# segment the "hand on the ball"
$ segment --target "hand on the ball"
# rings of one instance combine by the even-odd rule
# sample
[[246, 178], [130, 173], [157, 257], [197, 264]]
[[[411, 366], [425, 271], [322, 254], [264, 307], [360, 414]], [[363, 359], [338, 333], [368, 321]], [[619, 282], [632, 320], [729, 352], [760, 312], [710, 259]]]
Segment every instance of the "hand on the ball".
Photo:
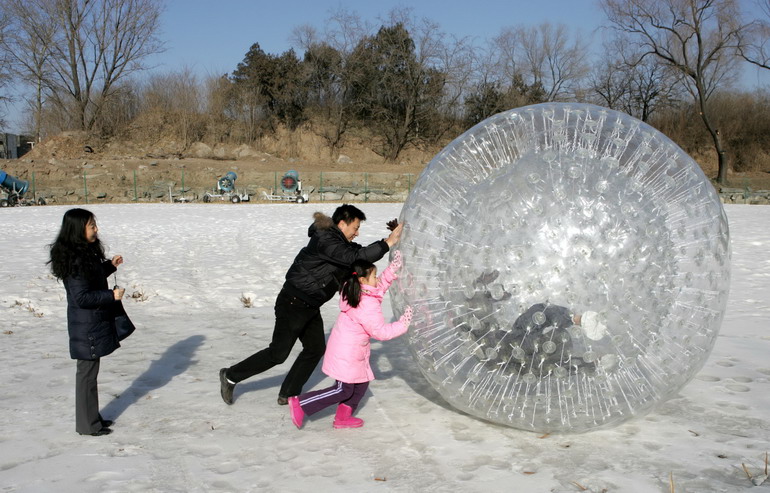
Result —
[[398, 224], [392, 231], [389, 236], [385, 240], [389, 247], [392, 248], [400, 240], [400, 236], [403, 228], [403, 224]]
[[413, 316], [413, 309], [411, 306], [407, 306], [405, 310], [403, 315], [401, 316], [400, 321], [408, 328], [411, 323]]
[[394, 253], [393, 258], [391, 262], [391, 265], [394, 271], [398, 271], [402, 266], [402, 258], [400, 250], [396, 250]]

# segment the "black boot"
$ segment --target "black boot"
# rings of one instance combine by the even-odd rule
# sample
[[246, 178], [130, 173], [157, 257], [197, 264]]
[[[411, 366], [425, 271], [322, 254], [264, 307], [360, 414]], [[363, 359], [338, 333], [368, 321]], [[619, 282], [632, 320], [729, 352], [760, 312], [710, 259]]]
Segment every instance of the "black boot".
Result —
[[225, 403], [229, 405], [233, 404], [233, 393], [235, 384], [228, 381], [226, 377], [226, 368], [222, 368], [219, 373], [220, 381], [220, 386], [221, 396]]
[[111, 427], [114, 423], [114, 421], [112, 420], [105, 420], [99, 413], [99, 419], [103, 428], [107, 428]]
[[90, 433], [79, 433], [80, 435], [99, 436], [107, 435], [113, 432], [112, 431], [111, 429], [107, 427], [102, 427], [101, 429], [96, 432]]

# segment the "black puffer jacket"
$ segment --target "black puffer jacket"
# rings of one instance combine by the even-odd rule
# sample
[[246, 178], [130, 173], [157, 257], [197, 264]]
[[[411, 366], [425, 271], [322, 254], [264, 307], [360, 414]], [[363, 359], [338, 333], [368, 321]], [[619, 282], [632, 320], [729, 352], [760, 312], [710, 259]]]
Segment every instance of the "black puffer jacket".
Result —
[[64, 283], [67, 295], [67, 312], [70, 354], [73, 359], [92, 360], [108, 355], [120, 346], [115, 325], [115, 309], [118, 305], [115, 301], [113, 291], [108, 288], [107, 277], [117, 270], [111, 261], [107, 260], [100, 263], [101, 275], [94, 278], [81, 274], [69, 276], [64, 279]]
[[314, 307], [319, 307], [334, 296], [340, 287], [341, 279], [345, 276], [355, 260], [364, 259], [374, 263], [383, 257], [389, 250], [388, 244], [382, 239], [365, 247], [347, 240], [342, 232], [327, 215], [317, 212], [314, 216], [314, 223], [309, 227], [308, 234], [310, 240], [307, 246], [301, 249], [287, 273], [283, 289]]

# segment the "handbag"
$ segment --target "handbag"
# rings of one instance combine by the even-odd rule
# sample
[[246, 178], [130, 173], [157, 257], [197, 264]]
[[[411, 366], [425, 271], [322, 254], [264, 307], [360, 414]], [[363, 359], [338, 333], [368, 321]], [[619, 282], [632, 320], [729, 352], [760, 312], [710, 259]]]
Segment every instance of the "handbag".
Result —
[[125, 311], [121, 300], [119, 300], [115, 309], [115, 324], [117, 332], [118, 340], [121, 341], [125, 339], [135, 331], [135, 327]]

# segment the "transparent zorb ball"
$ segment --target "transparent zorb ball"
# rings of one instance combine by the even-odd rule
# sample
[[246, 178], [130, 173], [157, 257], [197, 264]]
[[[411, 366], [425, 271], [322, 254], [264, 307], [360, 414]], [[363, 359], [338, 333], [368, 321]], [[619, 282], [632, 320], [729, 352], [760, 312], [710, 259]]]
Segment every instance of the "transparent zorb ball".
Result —
[[[727, 219], [715, 191], [695, 161], [659, 131], [627, 115], [593, 105], [556, 103], [530, 106], [498, 114], [470, 129], [440, 152], [425, 168], [404, 206], [400, 220], [405, 224], [400, 244], [405, 264], [391, 293], [396, 314], [411, 304], [415, 311], [407, 342], [423, 374], [440, 394], [455, 407], [483, 419], [518, 428], [543, 432], [580, 432], [616, 424], [645, 413], [683, 387], [704, 364], [714, 344], [726, 307], [730, 269], [730, 249]], [[537, 320], [527, 311], [538, 305], [567, 314], [569, 321]], [[574, 322], [590, 311], [592, 327]]]

